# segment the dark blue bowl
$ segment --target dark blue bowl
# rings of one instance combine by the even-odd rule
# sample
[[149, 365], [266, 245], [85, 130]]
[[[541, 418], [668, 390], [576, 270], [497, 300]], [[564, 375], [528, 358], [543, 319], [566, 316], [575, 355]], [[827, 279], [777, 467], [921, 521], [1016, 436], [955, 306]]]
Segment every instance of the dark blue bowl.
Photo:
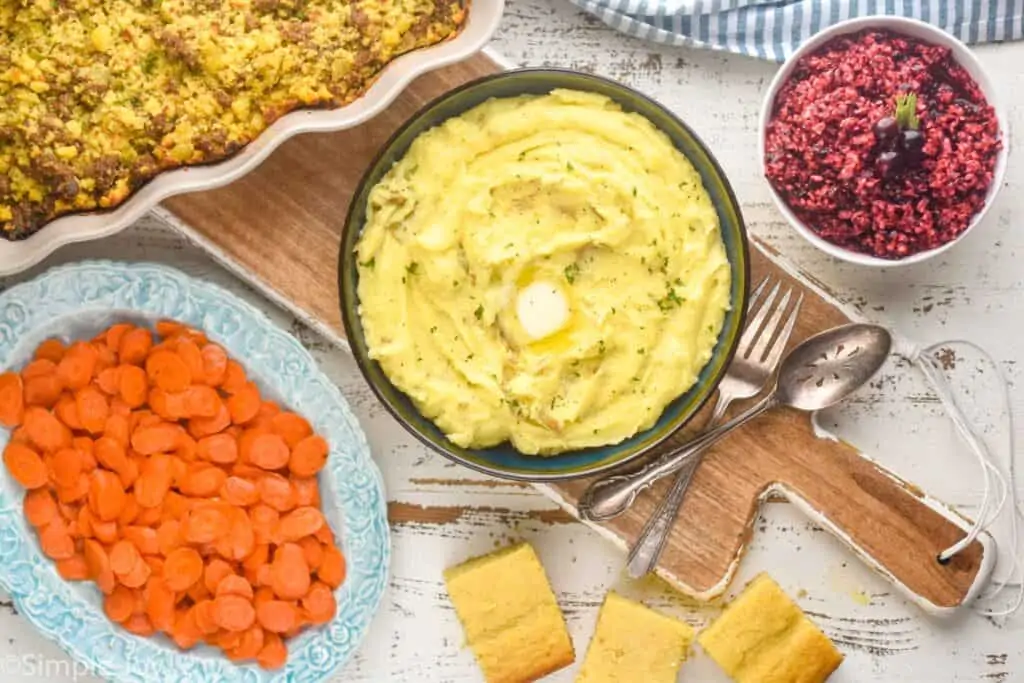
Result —
[[[439, 97], [419, 111], [392, 136], [366, 172], [353, 197], [345, 224], [339, 259], [339, 281], [344, 329], [359, 367], [371, 387], [395, 418], [426, 445], [455, 461], [482, 472], [507, 479], [545, 481], [591, 476], [635, 459], [657, 446], [693, 417], [713, 393], [730, 363], [742, 329], [749, 287], [749, 258], [747, 237], [738, 202], [718, 163], [693, 131], [663, 106], [627, 86], [593, 75], [559, 69], [526, 69], [499, 73], [472, 81]], [[552, 456], [524, 455], [507, 444], [487, 449], [464, 449], [452, 443], [431, 421], [420, 414], [409, 398], [392, 384], [375, 361], [370, 359], [358, 310], [356, 247], [364, 223], [368, 194], [420, 134], [492, 98], [512, 97], [527, 94], [545, 95], [555, 89], [571, 89], [600, 93], [616, 101], [624, 110], [639, 113], [665, 133], [696, 168], [718, 212], [723, 240], [731, 267], [731, 306], [712, 357], [691, 389], [668, 405], [655, 426], [616, 445], [567, 452]]]

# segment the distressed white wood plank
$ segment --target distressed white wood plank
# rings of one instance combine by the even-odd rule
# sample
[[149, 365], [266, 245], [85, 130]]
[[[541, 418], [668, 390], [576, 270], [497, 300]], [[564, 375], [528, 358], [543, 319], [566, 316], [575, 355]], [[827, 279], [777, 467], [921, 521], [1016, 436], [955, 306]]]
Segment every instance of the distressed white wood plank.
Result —
[[[604, 593], [613, 587], [700, 626], [718, 610], [694, 606], [655, 581], [629, 582], [621, 577], [622, 555], [585, 526], [569, 522], [547, 499], [525, 486], [496, 482], [429, 453], [388, 416], [365, 386], [351, 360], [154, 220], [146, 220], [116, 238], [62, 249], [41, 267], [88, 257], [162, 261], [234, 290], [298, 336], [344, 391], [368, 433], [374, 455], [383, 470], [395, 518], [393, 578], [382, 609], [357, 657], [337, 681], [481, 681], [439, 578], [445, 567], [510, 540], [527, 539], [536, 545], [564, 610], [581, 661]], [[1024, 278], [1016, 263], [1024, 250], [1024, 235], [1012, 228], [1024, 219], [1016, 198], [1024, 191], [1024, 166], [1012, 155], [1006, 189], [985, 225], [940, 261], [904, 270], [868, 271], [825, 259], [786, 226], [772, 206], [755, 161], [756, 120], [761, 96], [776, 67], [745, 58], [649, 45], [614, 33], [561, 0], [512, 0], [494, 46], [517, 64], [565, 66], [598, 72], [628, 82], [672, 107], [702, 136], [722, 163], [741, 199], [750, 229], [816, 277], [842, 301], [924, 343], [963, 335], [983, 342], [1019, 387], [1024, 347], [1017, 341], [1024, 333], [1019, 314]], [[839, 683], [909, 681], [1024, 681], [1024, 630], [1019, 621], [1004, 629], [974, 615], [951, 623], [936, 623], [894, 594], [837, 543], [787, 504], [767, 504], [736, 585], [767, 569], [836, 640], [848, 658], [833, 680]], [[918, 378], [892, 362], [873, 384], [823, 422], [925, 489], [968, 510], [978, 498], [978, 479], [932, 395]], [[36, 634], [6, 603], [0, 601], [0, 682], [73, 681], [77, 673], [60, 650]], [[1024, 43], [980, 48], [980, 56], [1009, 99], [1012, 128], [1024, 131]], [[708, 658], [698, 653], [684, 668], [681, 681], [725, 681]], [[969, 383], [986, 382], [991, 374], [971, 354], [958, 352], [955, 377]], [[556, 683], [571, 682], [578, 665], [549, 679]], [[1019, 389], [1014, 387], [1018, 414], [1024, 407]], [[416, 513], [432, 522], [407, 521]]]

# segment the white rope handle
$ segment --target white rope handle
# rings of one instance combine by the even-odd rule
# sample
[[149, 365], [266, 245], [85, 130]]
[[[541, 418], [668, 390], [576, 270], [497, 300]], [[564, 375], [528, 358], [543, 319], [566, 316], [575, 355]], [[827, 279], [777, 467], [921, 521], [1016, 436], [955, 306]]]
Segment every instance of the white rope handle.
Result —
[[[1024, 602], [1024, 565], [1018, 555], [1018, 517], [1024, 515], [1024, 511], [1018, 506], [1015, 470], [1015, 439], [1012, 406], [1008, 382], [1001, 367], [985, 349], [968, 340], [949, 340], [923, 349], [907, 339], [896, 337], [893, 352], [908, 359], [924, 375], [935, 391], [960, 436], [977, 459], [983, 475], [983, 499], [974, 524], [960, 541], [939, 553], [937, 561], [945, 563], [971, 545], [978, 535], [995, 523], [1010, 499], [1010, 553], [1012, 564], [1006, 578], [997, 582], [988, 593], [978, 599], [991, 601], [1011, 585], [1011, 579], [1016, 578], [1017, 593], [1014, 599], [1003, 609], [975, 609], [980, 614], [993, 617], [1004, 617], [1016, 613]], [[956, 398], [955, 394], [934, 354], [941, 348], [961, 344], [976, 351], [991, 365], [1000, 384], [1008, 431], [1008, 474], [1004, 475], [998, 458], [990, 450], [986, 442], [972, 422], [967, 419]]]

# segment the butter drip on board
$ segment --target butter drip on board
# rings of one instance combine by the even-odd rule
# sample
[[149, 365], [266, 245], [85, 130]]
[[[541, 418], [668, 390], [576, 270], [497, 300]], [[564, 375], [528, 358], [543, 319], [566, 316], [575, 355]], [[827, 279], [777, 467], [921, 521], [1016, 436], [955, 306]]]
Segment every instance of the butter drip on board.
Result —
[[715, 209], [694, 167], [650, 121], [597, 94], [557, 90], [548, 95], [491, 100], [422, 134], [370, 193], [366, 225], [358, 245], [360, 313], [370, 353], [390, 379], [455, 443], [466, 448], [490, 447], [509, 441], [519, 452], [542, 455], [617, 443], [652, 426], [668, 404], [692, 387], [711, 356], [729, 304], [730, 271]]

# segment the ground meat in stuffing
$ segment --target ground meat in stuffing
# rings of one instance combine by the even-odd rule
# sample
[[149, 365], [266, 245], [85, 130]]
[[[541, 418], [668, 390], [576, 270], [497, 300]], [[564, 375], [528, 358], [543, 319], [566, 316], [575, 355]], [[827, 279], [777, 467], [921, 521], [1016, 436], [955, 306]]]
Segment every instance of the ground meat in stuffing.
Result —
[[[765, 139], [765, 173], [770, 183], [801, 221], [825, 240], [854, 251], [888, 259], [898, 259], [947, 244], [961, 235], [984, 204], [1002, 144], [996, 114], [970, 75], [954, 60], [949, 49], [890, 32], [866, 31], [836, 38], [800, 61], [777, 95]], [[912, 93], [917, 97], [916, 112], [924, 142], [919, 162], [894, 176], [883, 176], [877, 164], [879, 141], [873, 128], [881, 119], [892, 116], [897, 96]]]

